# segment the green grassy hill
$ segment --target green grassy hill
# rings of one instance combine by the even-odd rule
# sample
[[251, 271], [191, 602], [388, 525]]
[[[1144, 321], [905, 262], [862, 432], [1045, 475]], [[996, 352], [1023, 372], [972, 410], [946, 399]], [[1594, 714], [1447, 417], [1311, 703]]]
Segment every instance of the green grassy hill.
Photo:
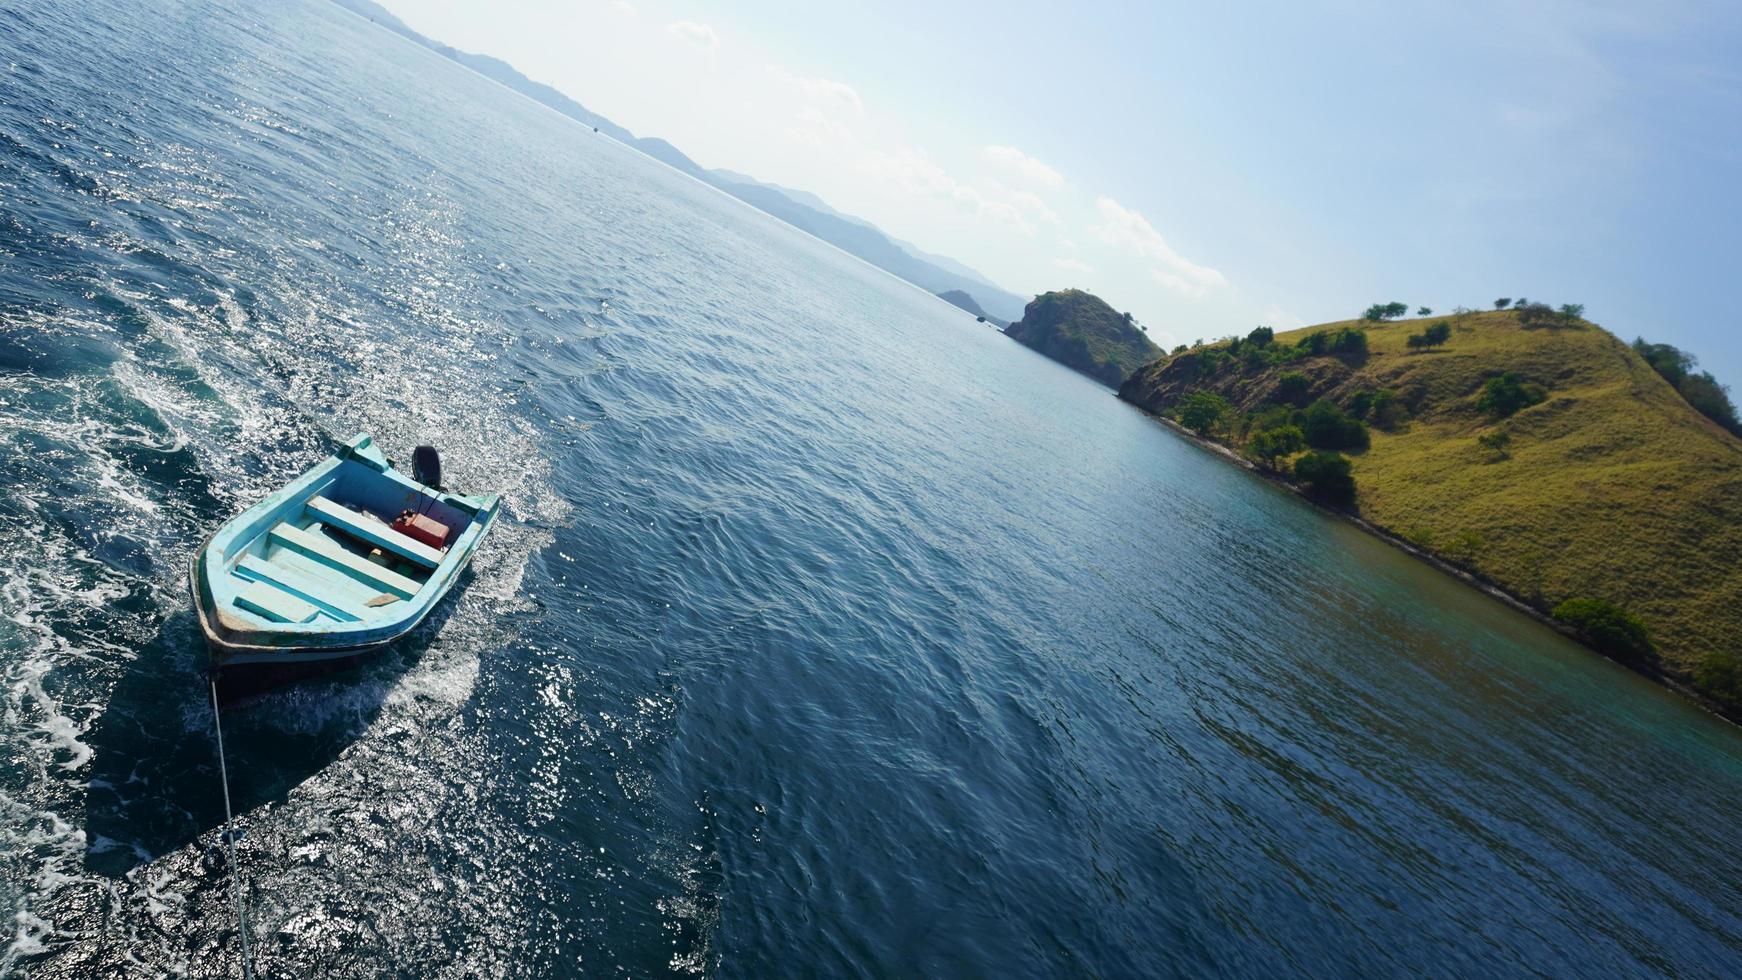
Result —
[[[1201, 406], [1194, 423], [1217, 414], [1209, 392], [1227, 400], [1228, 410], [1199, 428], [1252, 455], [1260, 428], [1289, 421], [1277, 402], [1303, 407], [1321, 399], [1368, 420], [1369, 448], [1348, 450], [1361, 517], [1487, 579], [1545, 613], [1569, 599], [1592, 598], [1616, 604], [1644, 621], [1656, 650], [1634, 664], [1690, 685], [1736, 715], [1742, 712], [1742, 442], [1698, 413], [1626, 344], [1596, 325], [1572, 320], [1529, 329], [1509, 310], [1393, 323], [1341, 322], [1278, 335], [1269, 345], [1225, 342], [1180, 353], [1145, 367], [1122, 388], [1120, 396], [1158, 414], [1178, 414], [1187, 403]], [[1503, 419], [1481, 405], [1485, 385], [1509, 371], [1536, 402]], [[1332, 337], [1345, 330], [1362, 331], [1366, 340], [1338, 353], [1313, 354], [1298, 345], [1315, 332]], [[1443, 321], [1451, 331], [1439, 346], [1411, 347], [1409, 337]], [[1373, 394], [1396, 393], [1384, 413], [1374, 410]], [[1266, 461], [1285, 474], [1297, 452]]]
[[1021, 319], [1011, 323], [1004, 331], [1008, 336], [1065, 365], [1117, 388], [1132, 372], [1163, 354], [1129, 318], [1095, 295], [1076, 289], [1043, 293], [1028, 304]]

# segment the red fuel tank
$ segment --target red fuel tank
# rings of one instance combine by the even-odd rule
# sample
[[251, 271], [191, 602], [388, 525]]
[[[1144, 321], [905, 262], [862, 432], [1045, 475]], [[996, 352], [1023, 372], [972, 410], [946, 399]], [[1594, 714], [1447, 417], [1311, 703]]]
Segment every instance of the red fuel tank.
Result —
[[427, 516], [410, 511], [406, 511], [393, 521], [391, 526], [394, 530], [406, 535], [432, 548], [443, 549], [450, 530], [447, 526]]

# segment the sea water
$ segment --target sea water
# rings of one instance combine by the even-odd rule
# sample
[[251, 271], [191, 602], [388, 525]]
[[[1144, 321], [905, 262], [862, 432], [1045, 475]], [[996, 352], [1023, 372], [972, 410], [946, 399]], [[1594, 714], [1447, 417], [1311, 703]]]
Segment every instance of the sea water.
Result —
[[21, 3], [0, 10], [0, 911], [0, 974], [236, 976], [240, 965], [227, 877], [208, 854], [223, 818], [200, 645], [183, 578], [202, 536], [363, 430], [402, 462], [419, 442], [441, 447], [450, 485], [504, 494], [504, 514], [464, 584], [418, 634], [362, 666], [227, 707], [225, 730], [252, 944], [262, 976], [835, 976], [1709, 975], [1742, 971], [1742, 738], [1732, 727], [1190, 445], [1087, 381], [923, 293], [330, 4]]

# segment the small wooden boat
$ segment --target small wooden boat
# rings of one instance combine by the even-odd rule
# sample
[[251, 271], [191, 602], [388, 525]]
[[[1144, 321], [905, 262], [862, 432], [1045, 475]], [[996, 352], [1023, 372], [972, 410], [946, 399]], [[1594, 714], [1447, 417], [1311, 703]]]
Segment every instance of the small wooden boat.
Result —
[[358, 434], [329, 459], [220, 527], [191, 559], [190, 580], [196, 611], [215, 666], [290, 664], [348, 658], [393, 641], [417, 626], [452, 587], [497, 515], [499, 495], [468, 496], [441, 490], [439, 459], [426, 447], [419, 447], [415, 479], [398, 472], [365, 434]]

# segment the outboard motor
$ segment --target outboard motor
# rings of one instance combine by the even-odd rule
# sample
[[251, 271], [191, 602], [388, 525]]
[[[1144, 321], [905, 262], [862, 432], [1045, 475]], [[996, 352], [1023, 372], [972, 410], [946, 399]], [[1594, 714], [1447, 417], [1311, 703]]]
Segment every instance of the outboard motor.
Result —
[[414, 448], [412, 463], [412, 474], [415, 481], [438, 492], [442, 490], [441, 481], [441, 464], [439, 455], [433, 447], [425, 445]]

